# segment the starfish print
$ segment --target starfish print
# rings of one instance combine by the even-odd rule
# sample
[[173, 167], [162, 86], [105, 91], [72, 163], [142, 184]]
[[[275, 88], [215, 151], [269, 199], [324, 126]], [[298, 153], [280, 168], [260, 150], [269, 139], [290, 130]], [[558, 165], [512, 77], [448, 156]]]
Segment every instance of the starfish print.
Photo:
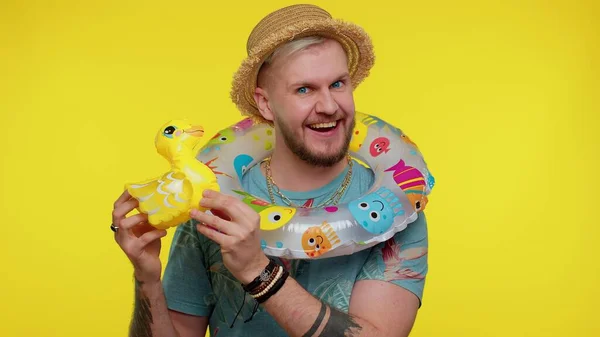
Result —
[[223, 172], [217, 171], [217, 166], [212, 166], [211, 164], [219, 157], [216, 157], [204, 163], [207, 166], [212, 170], [214, 174], [219, 175], [224, 175], [230, 178], [232, 178], [231, 176]]

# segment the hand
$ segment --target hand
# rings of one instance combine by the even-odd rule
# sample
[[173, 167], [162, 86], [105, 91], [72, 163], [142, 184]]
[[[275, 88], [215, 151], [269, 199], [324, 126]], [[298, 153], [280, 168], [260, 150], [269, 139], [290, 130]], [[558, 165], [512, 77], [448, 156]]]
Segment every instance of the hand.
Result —
[[191, 210], [191, 217], [201, 223], [196, 227], [199, 232], [220, 245], [224, 264], [234, 277], [244, 284], [248, 284], [263, 271], [269, 262], [267, 256], [263, 253], [260, 243], [259, 229], [260, 219], [258, 213], [235, 197], [211, 190], [205, 190], [199, 206], [211, 209], [212, 215], [207, 213], [196, 210]]
[[161, 246], [161, 238], [167, 234], [167, 230], [159, 230], [152, 226], [148, 223], [147, 215], [142, 213], [133, 215], [129, 217], [125, 217], [128, 213], [139, 206], [138, 200], [131, 198], [131, 195], [125, 190], [115, 203], [112, 218], [113, 224], [119, 228], [115, 234], [116, 241], [132, 263], [134, 267], [135, 278], [140, 282], [148, 283], [160, 281], [162, 266], [159, 257]]

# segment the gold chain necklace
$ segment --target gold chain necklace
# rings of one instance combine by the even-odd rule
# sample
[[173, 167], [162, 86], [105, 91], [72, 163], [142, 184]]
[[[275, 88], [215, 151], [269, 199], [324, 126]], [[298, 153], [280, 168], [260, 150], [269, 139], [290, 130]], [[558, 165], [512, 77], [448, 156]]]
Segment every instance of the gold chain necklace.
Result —
[[275, 191], [287, 205], [291, 207], [302, 208], [319, 208], [331, 203], [331, 204], [336, 205], [344, 194], [351, 181], [352, 177], [353, 162], [350, 156], [347, 156], [349, 167], [348, 171], [341, 185], [330, 197], [316, 206], [309, 207], [296, 205], [286, 196], [281, 192], [279, 188], [273, 180], [271, 170], [270, 163], [271, 157], [264, 159], [265, 163], [267, 186], [272, 205], [275, 204], [274, 194], [273, 191]]

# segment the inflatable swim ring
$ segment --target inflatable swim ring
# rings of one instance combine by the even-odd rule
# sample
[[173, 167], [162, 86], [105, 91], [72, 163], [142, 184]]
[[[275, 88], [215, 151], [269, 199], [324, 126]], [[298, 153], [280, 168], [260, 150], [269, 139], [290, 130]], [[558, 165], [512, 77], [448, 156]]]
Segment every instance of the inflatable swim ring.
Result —
[[434, 181], [418, 148], [401, 130], [374, 116], [356, 112], [356, 124], [350, 146], [350, 155], [365, 163], [374, 171], [375, 181], [370, 190], [361, 197], [348, 203], [318, 208], [304, 208], [300, 211], [293, 207], [271, 204], [244, 191], [241, 186], [242, 177], [247, 170], [262, 161], [272, 153], [275, 140], [273, 127], [264, 123], [255, 124], [251, 118], [247, 118], [219, 132], [198, 151], [196, 159], [204, 163], [210, 163], [222, 192], [236, 196], [259, 213], [262, 247], [266, 255], [294, 259], [316, 259], [351, 254], [387, 240], [416, 220], [419, 212], [425, 209]]

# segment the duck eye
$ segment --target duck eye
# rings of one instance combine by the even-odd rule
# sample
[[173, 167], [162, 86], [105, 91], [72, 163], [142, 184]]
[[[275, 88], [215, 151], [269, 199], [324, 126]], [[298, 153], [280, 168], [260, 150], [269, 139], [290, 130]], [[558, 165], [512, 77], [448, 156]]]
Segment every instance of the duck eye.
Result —
[[176, 129], [174, 126], [169, 126], [165, 128], [163, 132], [166, 135], [170, 135], [174, 133]]

